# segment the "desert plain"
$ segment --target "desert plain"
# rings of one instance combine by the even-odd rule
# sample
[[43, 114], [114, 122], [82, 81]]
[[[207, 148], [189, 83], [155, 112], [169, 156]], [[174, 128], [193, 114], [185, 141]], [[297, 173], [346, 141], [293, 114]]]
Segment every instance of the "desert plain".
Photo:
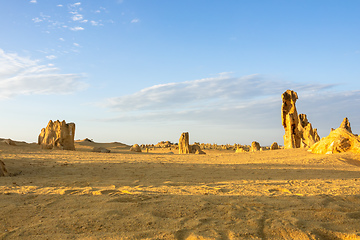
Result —
[[[206, 155], [194, 154], [178, 155], [178, 150], [169, 148], [151, 148], [149, 152], [138, 153], [129, 151], [130, 146], [119, 143], [98, 143], [86, 141], [75, 141], [76, 151], [52, 150], [42, 149], [35, 143], [16, 142], [17, 146], [0, 143], [0, 156], [11, 176], [0, 177], [0, 239], [209, 239], [360, 239], [360, 155], [352, 153], [326, 154], [313, 154], [304, 149], [284, 149], [253, 152], [236, 153], [232, 150], [205, 149]], [[104, 147], [112, 151], [108, 153], [90, 152], [95, 147]]]

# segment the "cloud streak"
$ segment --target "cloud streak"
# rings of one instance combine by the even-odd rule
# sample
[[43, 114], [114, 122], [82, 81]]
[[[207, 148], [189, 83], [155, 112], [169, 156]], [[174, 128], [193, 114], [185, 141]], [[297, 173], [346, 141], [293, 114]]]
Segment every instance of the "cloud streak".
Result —
[[107, 99], [105, 106], [120, 111], [128, 111], [154, 109], [173, 109], [174, 107], [178, 109], [202, 109], [209, 106], [223, 107], [227, 107], [234, 104], [239, 105], [243, 101], [262, 99], [272, 96], [276, 93], [286, 91], [286, 86], [290, 87], [292, 86], [301, 91], [315, 91], [325, 89], [331, 87], [330, 85], [302, 85], [266, 79], [264, 76], [257, 74], [236, 78], [230, 77], [226, 74], [222, 74], [218, 77], [199, 79], [199, 80], [162, 84], [143, 89], [133, 94]]
[[207, 125], [221, 128], [233, 126], [237, 129], [276, 129], [281, 131], [281, 94], [288, 89], [292, 89], [298, 92], [299, 98], [297, 104], [298, 112], [307, 114], [310, 122], [314, 123], [314, 128], [320, 128], [321, 135], [327, 134], [330, 127], [337, 127], [343, 119], [334, 119], [334, 112], [343, 115], [343, 117], [350, 116], [354, 123], [360, 120], [360, 115], [354, 111], [360, 103], [360, 91], [346, 92], [336, 91], [336, 85], [322, 84], [303, 84], [277, 80], [257, 74], [235, 78], [223, 73], [217, 77], [174, 83], [161, 84], [146, 88], [132, 94], [106, 99], [100, 106], [112, 109], [115, 114], [113, 118], [98, 119], [102, 121], [151, 123], [160, 124], [188, 124], [192, 126], [197, 126]]
[[68, 94], [85, 89], [87, 85], [82, 80], [82, 76], [78, 74], [63, 74], [59, 73], [59, 69], [54, 67], [51, 65], [43, 65], [39, 64], [39, 61], [24, 57], [21, 57], [14, 53], [6, 53], [0, 48], [0, 98], [10, 98], [19, 95], [46, 94]]

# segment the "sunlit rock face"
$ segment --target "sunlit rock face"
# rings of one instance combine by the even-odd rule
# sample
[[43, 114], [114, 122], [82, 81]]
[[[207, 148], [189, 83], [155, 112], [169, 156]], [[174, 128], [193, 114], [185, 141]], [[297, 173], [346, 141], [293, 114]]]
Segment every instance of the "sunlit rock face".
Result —
[[187, 132], [183, 132], [180, 137], [179, 142], [179, 154], [188, 154], [190, 153], [189, 138], [189, 133]]
[[250, 151], [253, 152], [260, 151], [261, 148], [259, 143], [255, 141], [253, 141], [251, 145], [251, 147]]
[[202, 151], [201, 147], [199, 145], [195, 144], [191, 145], [189, 147], [191, 151], [189, 152], [196, 154], [207, 154], [203, 151]]
[[142, 151], [139, 145], [138, 144], [134, 144], [130, 149], [130, 151], [137, 152], [142, 152]]
[[270, 146], [270, 150], [275, 150], [279, 149], [279, 146], [277, 142], [276, 142], [272, 143], [272, 145]]
[[340, 126], [340, 128], [344, 128], [345, 129], [351, 133], [352, 133], [352, 132], [351, 128], [350, 123], [347, 117], [345, 117], [342, 122]]
[[320, 141], [320, 138], [317, 132], [317, 129], [313, 129], [311, 124], [308, 120], [306, 114], [297, 114], [297, 110], [295, 104], [298, 98], [297, 93], [291, 90], [288, 90], [282, 94], [282, 110], [281, 114], [282, 122], [285, 132], [284, 139], [284, 148], [306, 148], [312, 146], [316, 142]]
[[322, 138], [319, 142], [315, 143], [309, 150], [310, 152], [320, 154], [331, 154], [336, 153], [347, 152], [360, 153], [360, 138], [347, 130], [347, 129], [340, 127], [330, 132], [330, 134], [326, 137]]
[[313, 129], [311, 123], [309, 123], [307, 118], [306, 114], [299, 114], [299, 120], [298, 131], [300, 135], [301, 140], [300, 145], [301, 148], [306, 148], [311, 146], [315, 143], [321, 140], [317, 132], [317, 129]]
[[74, 142], [75, 130], [75, 123], [66, 123], [64, 119], [61, 123], [59, 120], [54, 122], [50, 120], [46, 128], [43, 128], [38, 138], [38, 144], [44, 149], [54, 149], [71, 150], [75, 150]]

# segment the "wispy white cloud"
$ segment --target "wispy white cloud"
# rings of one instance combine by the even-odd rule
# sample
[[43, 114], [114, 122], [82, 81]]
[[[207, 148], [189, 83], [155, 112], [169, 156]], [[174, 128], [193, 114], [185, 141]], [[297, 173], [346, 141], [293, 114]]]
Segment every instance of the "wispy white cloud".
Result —
[[84, 30], [84, 28], [79, 26], [75, 26], [77, 27], [70, 27], [70, 30], [75, 31], [80, 31]]
[[30, 0], [30, 3], [37, 3], [37, 0]]
[[73, 43], [74, 46], [79, 47], [80, 45], [81, 44], [75, 43]]
[[65, 39], [63, 38], [59, 38], [60, 41], [65, 41]]
[[90, 21], [91, 25], [96, 26], [100, 25], [99, 24], [99, 22], [93, 21], [94, 20]]
[[78, 3], [70, 4], [71, 7], [77, 7], [81, 5], [81, 2], [76, 2]]
[[50, 55], [46, 56], [47, 59], [52, 60], [58, 58], [54, 55]]
[[59, 73], [59, 69], [50, 64], [51, 65], [43, 65], [37, 60], [33, 60], [27, 57], [23, 57], [19, 56], [15, 53], [7, 53], [0, 49], [0, 98], [10, 98], [19, 95], [44, 94], [69, 94], [86, 88], [86, 84], [82, 80], [82, 76], [79, 74], [65, 74]]
[[37, 17], [35, 18], [33, 18], [32, 21], [36, 23], [41, 22], [44, 20], [42, 19], [41, 19]]
[[127, 111], [153, 109], [173, 109], [175, 106], [179, 109], [187, 109], [191, 108], [196, 109], [201, 109], [205, 106], [214, 106], [219, 107], [231, 104], [238, 104], [239, 100], [254, 99], [262, 99], [275, 93], [283, 91], [286, 86], [292, 86], [300, 90], [308, 89], [314, 91], [321, 89], [328, 88], [330, 85], [298, 85], [288, 82], [283, 82], [267, 79], [262, 76], [257, 74], [236, 78], [231, 77], [226, 74], [222, 74], [218, 77], [199, 79], [199, 80], [162, 84], [143, 89], [133, 94], [119, 97], [111, 98], [107, 100], [107, 106], [116, 110], [123, 111]]
[[78, 21], [83, 20], [83, 15], [82, 15], [78, 13], [74, 13], [72, 17], [73, 22], [74, 21]]
[[62, 4], [58, 4], [57, 7], [63, 7], [63, 5]]
[[134, 19], [130, 22], [133, 23], [139, 23], [140, 21], [141, 20], [137, 18], [135, 19]]
[[[360, 91], [346, 92], [336, 91], [336, 85], [324, 84], [305, 84], [273, 79], [269, 77], [256, 74], [237, 78], [224, 74], [217, 77], [207, 78], [197, 80], [156, 85], [128, 95], [106, 99], [100, 106], [112, 109], [117, 116], [102, 120], [107, 121], [132, 122], [144, 122], [157, 124], [164, 123], [186, 123], [196, 125], [233, 126], [244, 129], [282, 129], [281, 122], [281, 94], [289, 88], [298, 92], [299, 98], [297, 103], [298, 113], [305, 113], [315, 128], [320, 128], [321, 137], [327, 134], [331, 127], [336, 127], [341, 122], [342, 118], [347, 116], [356, 121], [360, 121], [360, 113], [354, 111], [360, 104]], [[340, 119], [333, 117], [337, 114], [341, 115]]]

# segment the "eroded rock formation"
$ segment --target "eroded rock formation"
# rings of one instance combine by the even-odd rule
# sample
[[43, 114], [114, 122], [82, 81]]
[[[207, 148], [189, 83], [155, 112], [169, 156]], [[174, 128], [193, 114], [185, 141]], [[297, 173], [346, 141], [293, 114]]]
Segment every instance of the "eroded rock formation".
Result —
[[340, 128], [344, 128], [345, 129], [351, 133], [352, 133], [352, 132], [351, 128], [350, 123], [347, 117], [345, 117], [342, 122], [340, 126]]
[[66, 150], [75, 150], [74, 142], [75, 130], [75, 124], [73, 123], [66, 123], [64, 119], [61, 123], [59, 120], [58, 120], [54, 122], [50, 120], [46, 128], [43, 128], [38, 138], [38, 144], [44, 149], [54, 149], [54, 148]]
[[300, 135], [300, 147], [303, 148], [312, 146], [315, 143], [321, 140], [317, 132], [317, 129], [313, 129], [311, 123], [309, 123], [307, 118], [306, 114], [299, 114], [299, 119], [298, 132]]
[[281, 111], [282, 124], [285, 130], [284, 141], [284, 148], [302, 148], [309, 147], [316, 142], [320, 140], [320, 138], [317, 132], [317, 129], [313, 129], [311, 123], [309, 123], [306, 114], [297, 114], [297, 110], [295, 104], [298, 98], [297, 93], [291, 90], [288, 90], [282, 94], [282, 113]]
[[278, 143], [276, 142], [272, 143], [272, 145], [270, 146], [270, 150], [275, 150], [279, 149]]
[[235, 152], [236, 153], [242, 153], [247, 152], [243, 149], [245, 148], [239, 147], [238, 147]]
[[180, 137], [178, 147], [179, 145], [179, 154], [188, 154], [190, 153], [189, 138], [189, 133], [187, 132], [183, 132]]
[[138, 144], [134, 144], [130, 149], [130, 151], [138, 152], [142, 152], [140, 146]]
[[190, 146], [191, 151], [189, 152], [196, 154], [207, 154], [201, 149], [200, 145], [196, 144], [192, 144], [194, 145], [190, 145]]
[[315, 143], [308, 151], [319, 154], [331, 154], [336, 153], [347, 152], [360, 153], [360, 138], [349, 131], [346, 128], [340, 127], [330, 132], [330, 134], [326, 137], [322, 138], [319, 142]]
[[4, 163], [4, 161], [3, 163], [0, 159], [0, 177], [3, 176], [8, 176], [9, 175]]
[[260, 147], [261, 148], [259, 143], [255, 141], [253, 141], [251, 145], [251, 152], [253, 152], [260, 151]]
[[17, 146], [17, 144], [15, 143], [16, 142], [10, 139], [6, 139], [2, 141], [4, 142], [4, 143], [11, 146]]

